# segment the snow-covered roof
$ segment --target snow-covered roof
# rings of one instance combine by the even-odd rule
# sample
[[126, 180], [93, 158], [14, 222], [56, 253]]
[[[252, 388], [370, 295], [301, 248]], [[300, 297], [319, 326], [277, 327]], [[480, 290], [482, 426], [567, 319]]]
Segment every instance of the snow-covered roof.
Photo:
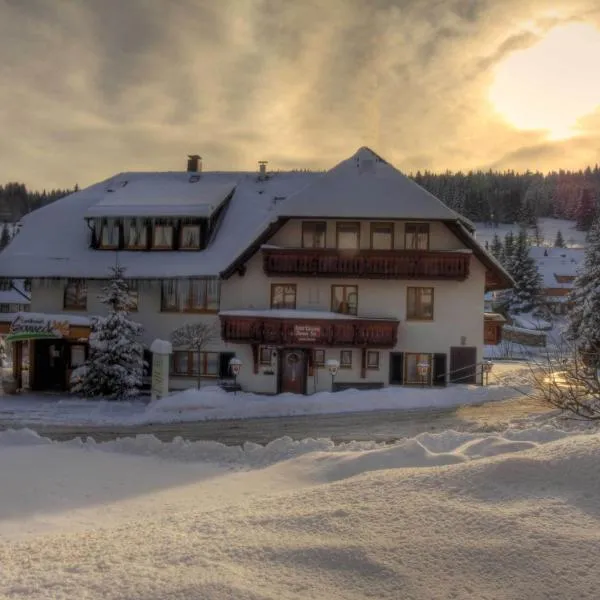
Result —
[[280, 214], [286, 217], [353, 218], [435, 220], [463, 221], [471, 228], [475, 229], [472, 223], [448, 207], [441, 201], [373, 152], [370, 148], [362, 147], [353, 155], [322, 175], [310, 187], [296, 193], [282, 204]]
[[[128, 278], [160, 278], [217, 276], [224, 270], [262, 234], [270, 224], [277, 220], [277, 206], [282, 198], [307, 185], [317, 175], [305, 172], [275, 173], [266, 181], [258, 181], [256, 173], [213, 173], [202, 174], [203, 180], [224, 183], [237, 182], [234, 193], [224, 215], [217, 234], [206, 249], [200, 252], [152, 252], [118, 251], [118, 259]], [[0, 275], [4, 277], [63, 277], [106, 278], [115, 262], [115, 251], [90, 249], [90, 232], [84, 219], [90, 208], [106, 195], [108, 180], [93, 185], [30, 213], [23, 218], [21, 231], [0, 255]], [[149, 181], [156, 177], [156, 173], [148, 173]]]
[[553, 288], [570, 289], [574, 286], [572, 282], [561, 282], [557, 280], [557, 276], [576, 277], [578, 268], [582, 264], [585, 254], [585, 250], [581, 248], [546, 248], [537, 246], [530, 249], [530, 256], [535, 259], [540, 274], [542, 278], [542, 288]]
[[30, 303], [30, 294], [25, 291], [25, 281], [21, 279], [12, 279], [13, 288], [6, 290], [0, 289], [0, 304], [17, 304], [26, 305]]
[[173, 198], [180, 208], [196, 206], [210, 212], [232, 192], [231, 198], [220, 219], [217, 230], [206, 249], [197, 252], [181, 251], [164, 252], [118, 251], [118, 260], [128, 278], [141, 279], [212, 277], [228, 274], [238, 263], [248, 259], [261, 243], [266, 243], [268, 234], [288, 218], [298, 217], [442, 220], [446, 222], [484, 264], [510, 286], [510, 278], [499, 264], [474, 240], [470, 222], [460, 216], [367, 148], [363, 148], [327, 173], [295, 172], [274, 173], [262, 179], [255, 173], [203, 172], [197, 182], [189, 183], [190, 173], [123, 173], [79, 191], [30, 213], [23, 218], [21, 230], [0, 256], [0, 276], [26, 278], [42, 277], [107, 278], [116, 260], [116, 251], [90, 248], [90, 232], [84, 217], [99, 216], [149, 216], [149, 208], [168, 212], [166, 198]]
[[234, 174], [222, 178], [196, 173], [166, 172], [168, 173], [126, 173], [116, 176], [105, 183], [101, 198], [87, 209], [86, 217], [210, 217], [223, 203], [233, 190], [239, 177]]

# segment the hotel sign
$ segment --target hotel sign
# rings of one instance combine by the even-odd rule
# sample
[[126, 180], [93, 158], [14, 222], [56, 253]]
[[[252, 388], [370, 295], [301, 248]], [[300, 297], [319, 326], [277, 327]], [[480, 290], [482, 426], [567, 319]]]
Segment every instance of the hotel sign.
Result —
[[320, 341], [321, 337], [321, 326], [315, 325], [294, 325], [294, 337], [297, 342], [305, 342], [307, 343]]
[[12, 322], [10, 326], [8, 340], [51, 338], [61, 338], [68, 337], [70, 332], [70, 326], [69, 322], [46, 317], [38, 315], [33, 316], [18, 315]]

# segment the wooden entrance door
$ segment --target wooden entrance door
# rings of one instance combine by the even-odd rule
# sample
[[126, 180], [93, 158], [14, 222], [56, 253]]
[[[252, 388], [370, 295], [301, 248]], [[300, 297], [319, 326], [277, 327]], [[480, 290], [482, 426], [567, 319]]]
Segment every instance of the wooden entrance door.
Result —
[[458, 346], [460, 347], [450, 347], [450, 382], [455, 383], [462, 383], [475, 384], [477, 369], [476, 363], [477, 357], [477, 347]]
[[287, 393], [304, 394], [306, 390], [306, 382], [307, 366], [306, 355], [303, 350], [293, 349], [284, 349], [281, 354], [281, 360], [280, 371], [281, 375], [280, 384], [280, 393]]

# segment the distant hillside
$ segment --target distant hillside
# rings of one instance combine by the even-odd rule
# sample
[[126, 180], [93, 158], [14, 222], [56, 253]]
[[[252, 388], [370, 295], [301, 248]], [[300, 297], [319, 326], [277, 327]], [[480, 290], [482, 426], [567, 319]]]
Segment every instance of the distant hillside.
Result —
[[412, 176], [417, 183], [441, 199], [450, 207], [473, 221], [495, 224], [521, 223], [531, 225], [540, 217], [548, 217], [582, 221], [582, 225], [590, 224], [597, 209], [600, 196], [600, 167], [596, 167], [578, 171], [561, 171], [545, 174], [537, 172], [518, 173], [511, 171], [448, 172], [439, 174], [428, 172], [418, 172]]
[[[513, 171], [480, 171], [435, 173], [426, 171], [410, 175], [417, 183], [444, 201], [447, 205], [471, 220], [490, 224], [511, 223], [533, 224], [538, 217], [577, 220], [579, 215], [583, 223], [591, 223], [591, 209], [595, 212], [600, 200], [600, 166], [578, 171], [559, 171], [546, 174], [535, 172], [518, 173]], [[29, 212], [56, 200], [76, 190], [77, 186], [73, 189], [29, 191], [24, 183], [8, 183], [0, 187], [0, 221], [16, 221]]]

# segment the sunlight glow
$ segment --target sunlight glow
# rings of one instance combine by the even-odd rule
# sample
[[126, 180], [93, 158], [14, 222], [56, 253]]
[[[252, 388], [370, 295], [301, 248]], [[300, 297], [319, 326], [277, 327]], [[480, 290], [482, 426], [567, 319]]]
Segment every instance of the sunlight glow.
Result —
[[494, 107], [508, 123], [520, 130], [546, 130], [549, 139], [563, 139], [572, 137], [577, 134], [577, 120], [595, 111], [600, 105], [600, 30], [589, 24], [574, 23], [552, 29], [542, 40], [530, 48], [512, 53], [496, 69], [495, 78], [489, 91], [489, 99]]

